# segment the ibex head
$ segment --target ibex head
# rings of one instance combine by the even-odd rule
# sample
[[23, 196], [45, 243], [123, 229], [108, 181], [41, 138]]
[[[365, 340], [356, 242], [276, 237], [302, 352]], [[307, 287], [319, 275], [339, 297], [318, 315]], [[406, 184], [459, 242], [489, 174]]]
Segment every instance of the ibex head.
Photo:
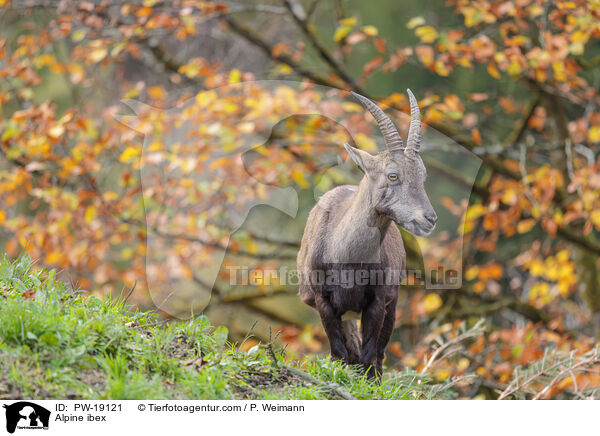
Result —
[[421, 124], [419, 107], [415, 98], [411, 91], [407, 89], [411, 107], [411, 118], [407, 141], [405, 146], [394, 124], [378, 106], [366, 97], [353, 93], [352, 94], [375, 118], [384, 137], [387, 150], [375, 156], [346, 144], [343, 144], [353, 160], [365, 174], [371, 202], [370, 206], [380, 213], [390, 218], [407, 231], [419, 236], [430, 235], [438, 218], [425, 191], [426, 169], [419, 154], [421, 137]]

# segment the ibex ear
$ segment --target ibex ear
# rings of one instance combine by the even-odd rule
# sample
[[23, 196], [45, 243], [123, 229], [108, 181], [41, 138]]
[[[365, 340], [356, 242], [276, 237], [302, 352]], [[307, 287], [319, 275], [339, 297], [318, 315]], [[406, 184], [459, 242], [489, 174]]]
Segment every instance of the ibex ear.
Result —
[[344, 146], [347, 151], [352, 159], [361, 170], [367, 175], [368, 175], [370, 169], [372, 168], [373, 158], [369, 153], [359, 149], [353, 147], [346, 143], [344, 143]]

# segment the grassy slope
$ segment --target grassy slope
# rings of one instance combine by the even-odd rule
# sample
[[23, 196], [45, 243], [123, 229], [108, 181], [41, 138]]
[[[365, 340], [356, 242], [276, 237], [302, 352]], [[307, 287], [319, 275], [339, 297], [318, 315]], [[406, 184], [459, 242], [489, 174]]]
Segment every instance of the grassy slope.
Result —
[[33, 269], [29, 257], [25, 256], [13, 263], [5, 258], [0, 265], [0, 398], [167, 399], [318, 399], [329, 398], [394, 399], [432, 398], [452, 394], [448, 386], [433, 385], [420, 375], [421, 383], [416, 382], [414, 373], [387, 373], [382, 384], [369, 382], [354, 369], [328, 359], [302, 362], [302, 368], [268, 346], [258, 345], [247, 351], [238, 351], [236, 346], [227, 342], [227, 331], [224, 327], [212, 328], [204, 316], [187, 322], [161, 323], [154, 313], [129, 313], [122, 302], [109, 299], [103, 301], [74, 292], [54, 277], [54, 271]]

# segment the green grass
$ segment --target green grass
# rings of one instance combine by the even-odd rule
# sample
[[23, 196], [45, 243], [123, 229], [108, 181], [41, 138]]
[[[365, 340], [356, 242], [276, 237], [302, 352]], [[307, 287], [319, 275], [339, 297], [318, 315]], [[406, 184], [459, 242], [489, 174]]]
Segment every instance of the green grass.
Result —
[[184, 322], [162, 323], [154, 312], [130, 312], [122, 301], [107, 298], [103, 300], [73, 290], [55, 277], [55, 272], [33, 267], [30, 258], [26, 255], [14, 262], [4, 257], [0, 265], [0, 398], [115, 399], [318, 399], [352, 397], [363, 399], [395, 399], [440, 398], [452, 396], [451, 385], [435, 385], [425, 376], [407, 372], [386, 374], [381, 383], [367, 380], [358, 370], [327, 358], [298, 362], [287, 359], [281, 351], [262, 344], [243, 352], [227, 341], [227, 328], [221, 327], [213, 328], [203, 316]]

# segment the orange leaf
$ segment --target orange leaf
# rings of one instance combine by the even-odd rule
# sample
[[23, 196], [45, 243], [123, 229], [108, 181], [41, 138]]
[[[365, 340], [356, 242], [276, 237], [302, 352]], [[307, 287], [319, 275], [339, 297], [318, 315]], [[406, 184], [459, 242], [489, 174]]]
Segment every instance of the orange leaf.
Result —
[[374, 40], [374, 44], [377, 50], [382, 54], [386, 52], [386, 40], [382, 38], [377, 38]]
[[378, 56], [368, 61], [363, 70], [364, 75], [368, 76], [372, 74], [374, 70], [382, 64], [384, 60], [384, 58], [380, 56]]
[[482, 140], [480, 132], [478, 128], [474, 128], [471, 135], [473, 140], [479, 145], [481, 145], [482, 144]]
[[487, 70], [490, 75], [495, 78], [498, 79], [501, 77], [499, 72], [495, 65], [491, 62], [490, 61], [487, 65]]
[[209, 168], [211, 171], [215, 169], [220, 167], [227, 166], [230, 162], [229, 158], [225, 157], [220, 157], [222, 158], [217, 159], [210, 164]]

